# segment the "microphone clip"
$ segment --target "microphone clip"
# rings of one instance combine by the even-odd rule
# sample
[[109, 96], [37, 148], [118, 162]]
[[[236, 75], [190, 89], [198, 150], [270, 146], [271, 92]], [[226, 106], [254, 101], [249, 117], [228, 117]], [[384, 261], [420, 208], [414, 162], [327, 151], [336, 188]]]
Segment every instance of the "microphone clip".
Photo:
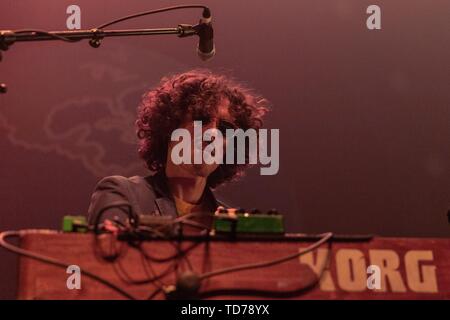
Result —
[[179, 24], [178, 27], [178, 37], [180, 37], [181, 38], [190, 36], [195, 35], [197, 34], [197, 30], [194, 26], [187, 24]]

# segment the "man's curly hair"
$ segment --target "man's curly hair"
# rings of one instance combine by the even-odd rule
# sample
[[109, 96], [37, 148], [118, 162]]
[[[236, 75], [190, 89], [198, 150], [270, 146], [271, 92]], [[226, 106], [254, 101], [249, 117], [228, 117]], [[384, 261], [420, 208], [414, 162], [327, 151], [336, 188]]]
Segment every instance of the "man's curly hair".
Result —
[[[223, 98], [227, 98], [229, 102], [229, 112], [238, 128], [245, 130], [252, 128], [258, 130], [263, 124], [262, 118], [268, 110], [268, 105], [266, 100], [256, 95], [249, 89], [236, 82], [232, 79], [223, 75], [214, 74], [208, 70], [192, 70], [187, 72], [163, 78], [157, 87], [145, 93], [138, 108], [138, 117], [136, 122], [139, 145], [138, 151], [140, 156], [146, 163], [149, 170], [157, 172], [163, 170], [166, 164], [168, 148], [172, 132], [190, 115], [193, 120], [200, 120], [207, 124], [218, 115], [218, 106]], [[214, 187], [243, 175], [243, 171], [248, 165], [248, 158], [244, 164], [221, 164], [208, 178], [208, 186]]]

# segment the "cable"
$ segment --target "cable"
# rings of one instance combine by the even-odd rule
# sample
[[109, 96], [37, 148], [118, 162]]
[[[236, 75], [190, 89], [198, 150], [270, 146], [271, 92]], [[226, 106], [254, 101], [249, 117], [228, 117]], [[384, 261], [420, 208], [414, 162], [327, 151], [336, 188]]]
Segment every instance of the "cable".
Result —
[[258, 263], [245, 264], [227, 268], [220, 269], [215, 271], [204, 273], [199, 276], [201, 280], [215, 276], [238, 271], [267, 267], [287, 261], [300, 257], [302, 255], [314, 250], [324, 243], [328, 241], [333, 237], [333, 233], [325, 233], [322, 238], [313, 244], [306, 248], [301, 250], [297, 253], [293, 254], [287, 256], [272, 260]]
[[173, 6], [142, 12], [117, 19], [103, 24], [97, 27], [96, 29], [102, 29], [104, 28], [123, 21], [143, 16], [153, 14], [181, 9], [196, 8], [201, 8], [205, 10], [209, 10], [207, 6], [201, 5], [179, 5], [177, 6]]
[[[319, 275], [311, 282], [305, 286], [293, 290], [281, 292], [273, 290], [264, 290], [243, 288], [231, 289], [220, 289], [201, 292], [201, 282], [206, 279], [216, 276], [239, 271], [259, 268], [268, 267], [291, 260], [318, 248], [324, 243], [329, 241], [333, 235], [331, 232], [320, 235], [322, 238], [306, 248], [296, 253], [268, 261], [248, 264], [244, 264], [232, 267], [224, 268], [198, 275], [193, 273], [189, 274], [184, 274], [177, 278], [177, 284], [172, 286], [171, 290], [165, 291], [167, 299], [186, 299], [199, 298], [229, 293], [233, 293], [237, 295], [248, 295], [271, 296], [284, 296], [297, 295], [302, 292], [314, 287], [320, 281], [331, 254], [329, 250], [327, 259], [323, 266]], [[328, 245], [331, 246], [331, 240]], [[158, 294], [155, 291], [154, 295]]]
[[[132, 206], [128, 202], [122, 201], [116, 201], [107, 206], [104, 207], [96, 214], [93, 226], [93, 230], [96, 235], [100, 234], [99, 225], [100, 227], [101, 221], [101, 220], [106, 211], [114, 208], [121, 209], [124, 213], [128, 215], [130, 223], [135, 226], [137, 225], [138, 221], [137, 217], [133, 210]], [[128, 209], [128, 211], [124, 211], [123, 207], [129, 208]]]
[[81, 40], [82, 39], [71, 39], [63, 36], [48, 32], [48, 31], [36, 29], [22, 29], [18, 30], [15, 30], [12, 32], [20, 34], [21, 33], [26, 33], [33, 32], [39, 34], [44, 34], [63, 41], [70, 42], [77, 42]]
[[158, 281], [164, 284], [159, 280], [171, 272], [172, 266], [169, 266], [163, 271], [159, 274], [156, 274], [152, 267], [151, 269], [152, 276], [149, 273], [147, 267], [149, 267], [146, 263], [145, 257], [141, 257], [142, 263], [143, 268], [148, 278], [138, 279], [133, 279], [131, 275], [127, 271], [120, 260], [114, 263], [113, 264], [114, 270], [120, 279], [128, 284], [137, 285], [147, 284], [152, 283]]
[[[152, 260], [162, 262], [174, 260], [174, 264], [157, 276], [149, 262], [147, 266], [151, 268], [153, 276], [146, 279], [134, 280], [128, 275], [121, 265], [118, 266], [125, 275], [126, 282], [136, 284], [142, 284], [152, 282], [160, 282], [160, 284], [155, 292], [148, 297], [150, 299], [162, 291], [165, 291], [164, 284], [160, 279], [173, 269], [178, 275], [178, 258], [185, 259], [192, 272], [192, 267], [186, 256], [191, 250], [200, 244], [200, 242], [195, 242], [183, 251], [178, 240], [177, 244], [170, 242], [176, 250], [176, 254], [166, 258], [157, 258], [151, 257], [143, 248], [141, 239], [136, 242], [129, 241], [129, 245], [136, 248], [147, 261]], [[199, 280], [203, 280], [211, 277], [239, 271], [259, 268], [268, 267], [294, 259], [315, 249], [332, 238], [333, 233], [325, 233], [320, 240], [296, 253], [273, 260], [240, 265], [216, 270], [204, 273], [198, 276]], [[150, 233], [158, 238], [165, 240], [169, 240], [169, 235], [159, 231], [158, 229], [144, 226], [138, 227], [138, 217], [133, 213], [133, 209], [129, 203], [119, 201], [102, 208], [97, 215], [93, 226], [95, 237], [96, 249], [100, 249], [98, 242], [98, 237], [101, 232], [99, 228], [101, 219], [106, 211], [112, 208], [120, 208], [127, 207], [127, 213], [130, 219], [129, 232], [133, 234], [146, 233]], [[31, 258], [40, 261], [66, 268], [70, 265], [59, 260], [22, 249], [7, 243], [4, 239], [15, 236], [20, 236], [28, 231], [7, 231], [0, 234], [0, 245], [11, 251]], [[88, 271], [82, 270], [84, 274], [104, 284], [129, 299], [135, 299], [132, 295], [99, 276]], [[209, 232], [209, 227], [195, 222], [190, 224], [189, 218], [200, 215], [200, 213], [191, 213], [174, 219], [171, 225], [180, 224], [186, 224], [197, 227], [202, 228], [204, 232]], [[102, 257], [108, 261], [113, 262], [118, 258], [123, 250], [123, 246], [121, 246], [118, 253], [111, 255], [102, 254]], [[260, 294], [280, 294], [272, 292], [259, 290]], [[233, 289], [242, 292], [257, 291], [250, 289]], [[209, 295], [214, 294], [214, 290], [207, 292], [203, 292], [202, 295]], [[118, 276], [123, 279], [116, 268], [114, 268]], [[320, 281], [321, 274], [316, 281]], [[223, 293], [228, 289], [221, 289]], [[309, 287], [313, 286], [313, 284], [306, 286]], [[323, 274], [324, 267], [321, 272]]]
[[[250, 264], [246, 264], [228, 268], [225, 268], [203, 274], [199, 276], [201, 280], [228, 273], [257, 268], [267, 267], [287, 261], [298, 257], [315, 249], [332, 238], [333, 233], [326, 233], [320, 240], [297, 253], [273, 260]], [[299, 293], [307, 289], [315, 286], [320, 280], [322, 276], [330, 257], [331, 251], [330, 249], [327, 258], [316, 281], [302, 288], [286, 292], [280, 292], [240, 288], [236, 289], [222, 289], [202, 292], [200, 296], [205, 297], [231, 292], [234, 294], [242, 295], [279, 296], [285, 296]], [[30, 258], [35, 260], [65, 268], [69, 267], [71, 264], [43, 255], [19, 248], [9, 243], [4, 239], [11, 237], [18, 237], [34, 231], [23, 230], [21, 231], [7, 231], [0, 233], [0, 246], [10, 251]], [[109, 281], [91, 272], [82, 269], [81, 272], [85, 275], [103, 284], [117, 292], [126, 298], [135, 300], [136, 298], [129, 293], [115, 285]], [[128, 277], [131, 283], [138, 284], [142, 284], [157, 281], [170, 272], [173, 266], [171, 266], [157, 276], [152, 268], [153, 277], [145, 280], [133, 280]], [[201, 242], [195, 243], [185, 250], [178, 250], [176, 255], [170, 257], [174, 259], [181, 257], [197, 246]], [[162, 282], [153, 293], [148, 298], [149, 300], [162, 291], [166, 291]], [[149, 258], [143, 247], [137, 248], [145, 259]], [[332, 242], [329, 242], [330, 247]]]
[[255, 296], [271, 298], [287, 298], [299, 295], [305, 293], [313, 288], [320, 282], [327, 267], [331, 258], [331, 250], [332, 242], [328, 240], [328, 251], [327, 256], [323, 263], [319, 273], [314, 281], [302, 287], [286, 291], [264, 290], [260, 289], [246, 288], [227, 288], [215, 289], [204, 291], [199, 293], [199, 299], [203, 299], [215, 296], [233, 295], [246, 296]]
[[[94, 250], [95, 254], [99, 255], [102, 259], [111, 262], [115, 261], [119, 257], [121, 252], [122, 246], [117, 250], [113, 249], [113, 244], [111, 240], [111, 249], [109, 254], [105, 254], [103, 250], [102, 246], [99, 245], [99, 236], [101, 235], [101, 231], [100, 226], [102, 225], [101, 220], [106, 211], [115, 208], [122, 210], [126, 214], [128, 215], [131, 224], [136, 224], [138, 223], [132, 207], [129, 203], [122, 201], [116, 201], [107, 206], [104, 207], [96, 214], [92, 230], [93, 230], [94, 234], [94, 243], [95, 245]], [[128, 210], [127, 212], [123, 207], [127, 208]]]
[[[156, 257], [153, 257], [142, 248], [139, 248], [147, 259], [152, 261], [161, 263], [169, 261], [180, 257], [187, 254], [189, 252], [199, 245], [202, 242], [195, 242], [192, 244], [187, 248], [181, 251], [167, 257], [160, 258]], [[173, 242], [170, 243], [174, 246]]]
[[[149, 227], [142, 226], [138, 227], [138, 218], [130, 204], [126, 202], [118, 201], [102, 208], [97, 214], [95, 218], [93, 230], [95, 235], [95, 240], [96, 252], [100, 253], [101, 257], [105, 260], [113, 263], [113, 269], [118, 277], [123, 281], [127, 283], [136, 285], [149, 283], [158, 281], [162, 283], [159, 279], [168, 274], [174, 266], [170, 266], [158, 276], [148, 262], [147, 266], [151, 268], [153, 276], [146, 279], [132, 279], [118, 259], [120, 255], [121, 246], [119, 252], [111, 255], [105, 255], [98, 243], [99, 236], [101, 232], [100, 227], [102, 218], [106, 211], [115, 208], [120, 209], [127, 214], [130, 220], [130, 225], [126, 226], [123, 222], [118, 224], [124, 229], [128, 228], [131, 233], [138, 233], [144, 231], [153, 234], [162, 238], [165, 238], [164, 233]], [[140, 242], [141, 241], [135, 242], [128, 241], [129, 246], [136, 248], [144, 258], [146, 258]], [[124, 210], [123, 206], [128, 209], [129, 210]], [[172, 256], [170, 260], [174, 260]], [[177, 251], [177, 257], [179, 254]], [[145, 266], [143, 265], [146, 272]], [[116, 264], [116, 259], [118, 263]]]
[[157, 295], [161, 292], [162, 292], [165, 290], [161, 287], [158, 288], [152, 293], [147, 297], [147, 300], [151, 300]]
[[[199, 277], [200, 281], [214, 276], [251, 269], [268, 267], [291, 260], [316, 249], [324, 243], [329, 241], [333, 237], [333, 233], [326, 233], [319, 236], [323, 237], [313, 244], [297, 253], [273, 260], [256, 263], [240, 265], [228, 268], [221, 269], [202, 274]], [[224, 289], [213, 291], [202, 292], [201, 297], [216, 295], [221, 292], [232, 292], [236, 294], [267, 296], [289, 296], [294, 294], [296, 295], [313, 287], [320, 281], [331, 253], [330, 249], [327, 258], [316, 280], [304, 287], [286, 292], [278, 292], [267, 290], [243, 289], [245, 288], [233, 289]], [[176, 218], [172, 223], [173, 225], [177, 223], [183, 224], [184, 223], [192, 225], [188, 219], [195, 216], [200, 215], [200, 213], [192, 213]], [[161, 287], [150, 295], [149, 300], [165, 289]], [[205, 227], [204, 225], [199, 224], [195, 224], [196, 227]], [[204, 231], [209, 230], [206, 227]], [[328, 243], [331, 247], [331, 242]]]
[[[61, 267], [67, 269], [71, 264], [66, 262], [43, 255], [26, 250], [8, 243], [5, 239], [12, 237], [20, 237], [25, 234], [33, 232], [28, 230], [23, 230], [21, 231], [6, 231], [0, 233], [0, 246], [1, 246], [10, 251], [17, 254], [42, 262]], [[81, 269], [81, 273], [107, 286], [128, 299], [135, 300], [137, 299], [134, 296], [107, 280], [101, 277], [96, 274], [83, 269]]]
[[[134, 284], [144, 284], [152, 282], [160, 282], [160, 290], [166, 285], [160, 279], [173, 270], [177, 272], [178, 268], [178, 258], [185, 260], [189, 268], [193, 268], [186, 256], [188, 252], [199, 244], [195, 243], [183, 251], [176, 243], [169, 242], [177, 252], [173, 255], [166, 258], [154, 258], [149, 256], [143, 249], [141, 240], [134, 241], [128, 241], [129, 245], [137, 249], [147, 261], [147, 267], [149, 267], [153, 276], [146, 279], [132, 279], [118, 259], [122, 251], [122, 245], [118, 251], [114, 249], [112, 241], [111, 246], [110, 254], [104, 254], [104, 252], [98, 244], [99, 240], [98, 236], [101, 234], [100, 223], [104, 214], [109, 210], [113, 208], [122, 209], [132, 220], [134, 216], [134, 222], [127, 226], [123, 223], [119, 223], [120, 227], [124, 230], [128, 227], [128, 231], [132, 234], [150, 233], [151, 235], [164, 240], [170, 240], [169, 235], [159, 230], [159, 228], [154, 228], [146, 226], [138, 226], [138, 217], [133, 213], [133, 209], [127, 202], [119, 201], [107, 206], [101, 209], [96, 215], [93, 230], [95, 234], [95, 238], [96, 250], [104, 260], [114, 263], [114, 270], [117, 276], [124, 282]], [[200, 228], [207, 232], [210, 230], [207, 227], [199, 223], [185, 220], [198, 214], [189, 214], [191, 215], [172, 221], [169, 226], [177, 224], [185, 224]], [[149, 260], [164, 262], [174, 260], [174, 264], [170, 266], [158, 276], [151, 266], [151, 264]], [[124, 210], [124, 206], [129, 210]]]
[[[143, 16], [159, 13], [181, 9], [188, 9], [199, 8], [204, 9], [204, 15], [205, 11], [210, 16], [209, 8], [203, 5], [192, 4], [194, 5], [182, 5], [166, 7], [138, 13], [122, 17], [103, 24], [93, 29], [89, 29], [92, 30], [102, 29], [104, 28], [118, 23], [124, 21]], [[43, 30], [37, 29], [17, 29], [12, 31], [17, 34], [26, 33], [35, 33], [40, 34], [47, 35], [53, 38], [68, 42], [77, 42], [82, 39], [73, 39]]]
[[[334, 235], [331, 233], [324, 233], [318, 241], [306, 248], [301, 250], [297, 253], [293, 254], [273, 260], [256, 263], [247, 264], [216, 270], [199, 275], [199, 279], [203, 280], [211, 277], [239, 271], [259, 268], [268, 267], [294, 259], [315, 249], [331, 239]], [[174, 260], [173, 270], [179, 275], [178, 264], [178, 258], [185, 259], [189, 269], [193, 269], [187, 257], [187, 253], [199, 244], [195, 243], [187, 250], [181, 250], [178, 241], [178, 245], [172, 244], [176, 250], [176, 254], [166, 258], [156, 258], [157, 262], [162, 262]], [[194, 212], [175, 218], [168, 226], [174, 226], [177, 224], [183, 225], [184, 224], [203, 229], [204, 232], [209, 232], [210, 228], [198, 222], [189, 220], [194, 217], [201, 216], [205, 217], [204, 213]], [[169, 240], [169, 235], [160, 229], [169, 227], [167, 226], [157, 227], [137, 226], [139, 221], [135, 220], [135, 227], [129, 231], [139, 234], [143, 232], [148, 233], [159, 238]], [[265, 295], [282, 294], [292, 294], [292, 292], [276, 293], [269, 291], [249, 289], [239, 289], [232, 292], [243, 293], [253, 292], [253, 294]], [[152, 279], [161, 282], [161, 283], [155, 292], [149, 296], [149, 299], [155, 296], [162, 291], [164, 291], [164, 283], [159, 280], [160, 276]], [[147, 260], [156, 260], [143, 250], [139, 240], [139, 245], [135, 246]], [[312, 287], [319, 281], [324, 268], [316, 281], [306, 287], [293, 291], [293, 293]], [[107, 210], [104, 208], [97, 217], [96, 224], [100, 221], [102, 214]], [[210, 295], [217, 294], [212, 291], [202, 293], [202, 295]], [[129, 207], [129, 215], [132, 216], [131, 211], [133, 208]], [[116, 206], [121, 206], [121, 203], [117, 203]], [[156, 276], [153, 269], [152, 271], [153, 275]], [[165, 271], [168, 271], [173, 268], [169, 268]], [[224, 288], [221, 292], [227, 291]]]
[[144, 254], [141, 250], [140, 255], [142, 263], [142, 264], [147, 275], [150, 278], [149, 270], [152, 275], [154, 280], [154, 282], [158, 282], [157, 287], [161, 288], [166, 285], [159, 279], [166, 275], [170, 272], [173, 266], [169, 266], [166, 270], [158, 275], [156, 273], [151, 264], [152, 263], [149, 263]]

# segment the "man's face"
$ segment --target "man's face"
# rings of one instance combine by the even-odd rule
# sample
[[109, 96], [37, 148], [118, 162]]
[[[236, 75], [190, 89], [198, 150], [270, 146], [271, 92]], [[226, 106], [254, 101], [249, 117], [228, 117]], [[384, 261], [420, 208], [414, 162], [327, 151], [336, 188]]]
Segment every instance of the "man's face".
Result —
[[[193, 157], [196, 148], [202, 146], [200, 152], [203, 153], [204, 148], [212, 141], [203, 141], [202, 136], [196, 137], [194, 134], [194, 120], [189, 117], [179, 127], [185, 129], [190, 133], [191, 141], [191, 154], [192, 164], [175, 164], [172, 162], [171, 155], [173, 147], [179, 143], [178, 141], [169, 141], [168, 154], [166, 166], [166, 175], [173, 177], [207, 177], [211, 174], [221, 165], [216, 163], [209, 164], [205, 163], [202, 159], [202, 163], [198, 164], [193, 163]], [[215, 118], [214, 118], [208, 123], [202, 123], [202, 133], [209, 129], [218, 131], [219, 123], [225, 122], [232, 124], [234, 122], [229, 112], [229, 102], [227, 99], [223, 99], [218, 107], [218, 112]], [[202, 141], [195, 141], [195, 139], [199, 139]], [[224, 136], [224, 144], [226, 144]]]

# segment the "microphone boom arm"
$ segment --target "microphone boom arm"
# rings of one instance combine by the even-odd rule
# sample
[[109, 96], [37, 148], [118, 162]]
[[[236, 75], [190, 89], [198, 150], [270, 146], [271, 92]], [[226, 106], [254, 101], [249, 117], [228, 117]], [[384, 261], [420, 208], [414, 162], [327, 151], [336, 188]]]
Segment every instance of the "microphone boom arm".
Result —
[[[115, 30], [89, 29], [91, 30], [56, 31], [26, 30], [0, 30], [0, 62], [2, 57], [2, 51], [8, 50], [13, 43], [21, 42], [60, 40], [70, 42], [77, 42], [84, 39], [89, 39], [89, 44], [94, 48], [98, 48], [101, 44], [102, 39], [108, 37], [144, 36], [155, 35], [162, 35], [175, 34], [179, 37], [186, 37], [198, 34], [198, 28], [188, 24], [180, 24], [174, 28], [135, 29]], [[0, 84], [0, 93], [6, 93], [7, 89], [6, 84]]]

